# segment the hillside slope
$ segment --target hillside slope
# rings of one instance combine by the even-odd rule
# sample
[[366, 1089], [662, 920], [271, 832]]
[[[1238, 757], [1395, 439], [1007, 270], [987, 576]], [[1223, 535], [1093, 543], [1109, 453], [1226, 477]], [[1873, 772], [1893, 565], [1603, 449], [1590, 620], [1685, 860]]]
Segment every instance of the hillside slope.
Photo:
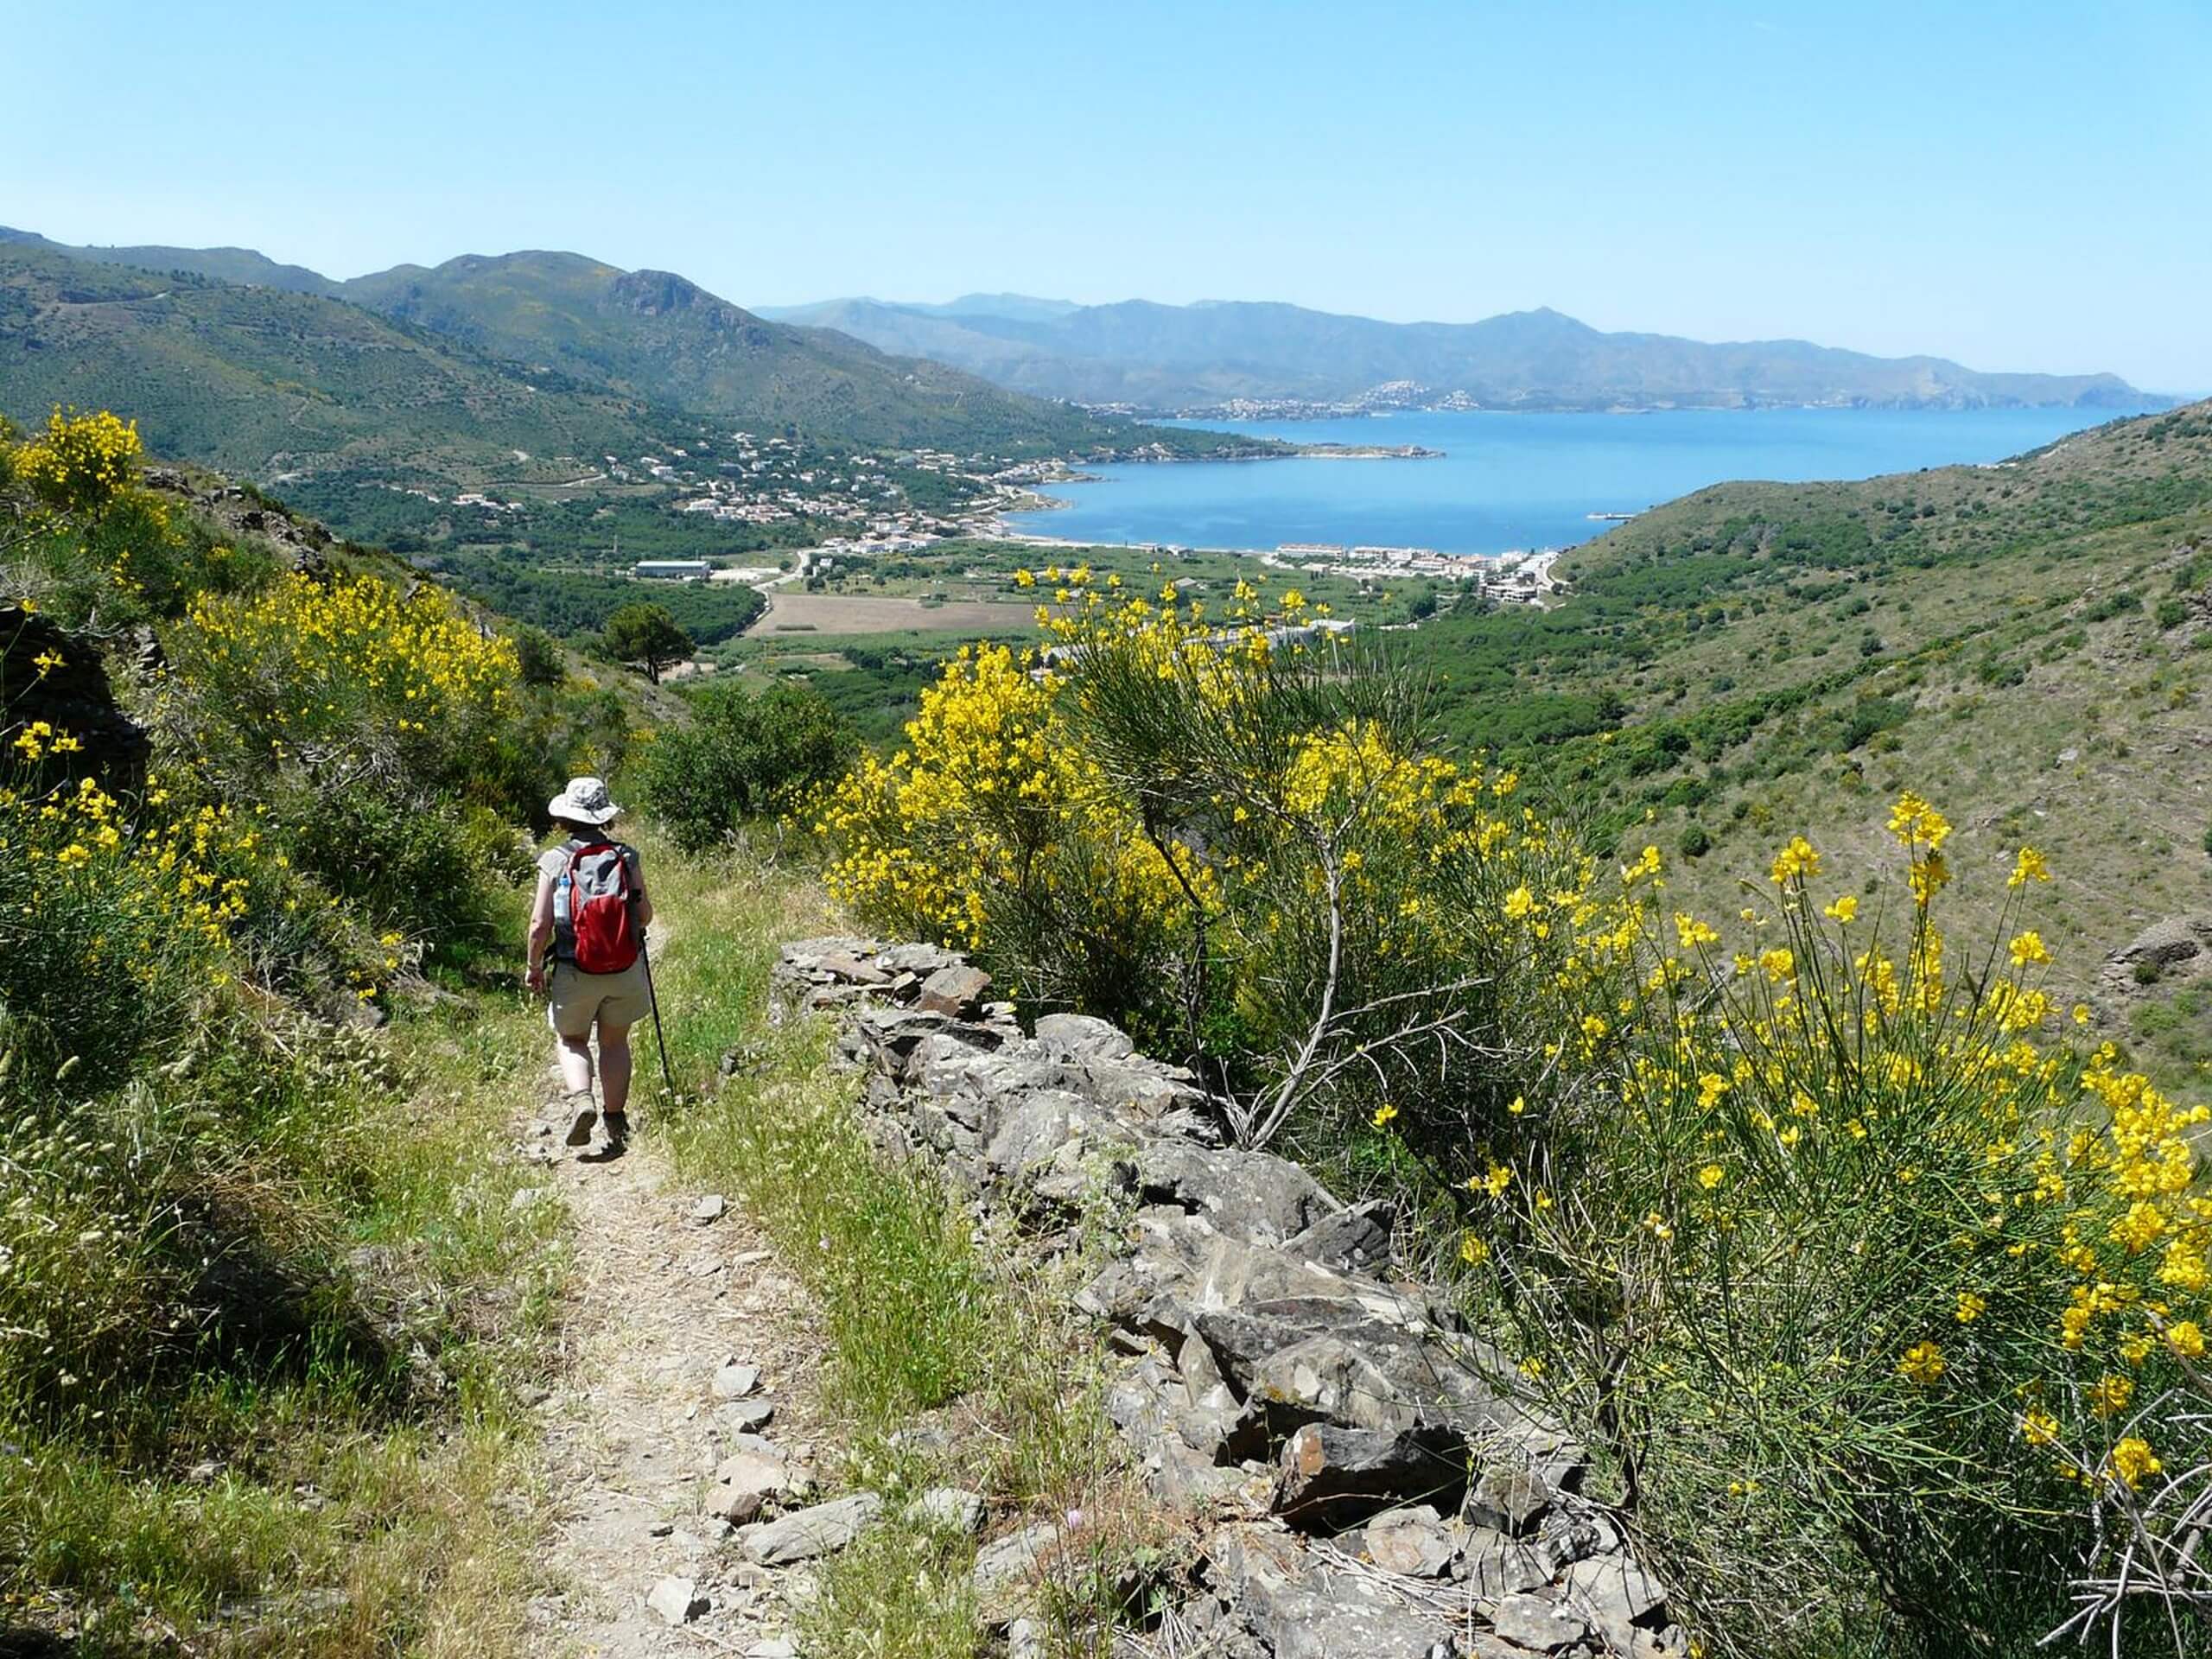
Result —
[[[486, 367], [556, 395], [566, 380], [580, 390], [760, 428], [788, 429], [848, 444], [947, 449], [964, 454], [1103, 458], [1146, 448], [1162, 454], [1258, 454], [1271, 447], [1223, 435], [1146, 428], [1007, 391], [935, 361], [897, 359], [844, 334], [766, 321], [671, 272], [624, 270], [574, 253], [531, 251], [457, 257], [432, 270], [408, 264], [342, 283], [248, 250], [155, 246], [70, 247], [27, 232], [0, 227], [0, 261], [44, 270], [103, 269], [113, 275], [73, 279], [93, 293], [148, 272], [175, 285], [224, 283], [264, 296], [267, 305], [241, 302], [246, 311], [268, 315], [259, 331], [271, 335], [359, 333], [360, 326], [283, 308], [281, 296], [346, 302], [391, 320], [420, 340], [440, 340]], [[263, 366], [251, 350], [240, 365], [250, 375]], [[240, 465], [238, 454], [205, 457], [225, 467]], [[223, 358], [229, 343], [208, 341], [212, 357]], [[116, 404], [120, 395], [108, 391], [88, 400]]]
[[559, 379], [532, 383], [437, 338], [352, 306], [314, 296], [84, 260], [26, 244], [0, 244], [0, 411], [22, 422], [40, 418], [55, 404], [114, 407], [136, 418], [150, 448], [267, 483], [288, 484], [295, 475], [368, 467], [408, 480], [429, 478], [467, 488], [533, 467], [561, 471], [549, 458], [633, 450], [652, 437], [637, 402]]
[[1013, 396], [973, 377], [929, 361], [899, 361], [841, 334], [771, 324], [667, 271], [627, 271], [569, 252], [521, 252], [493, 257], [466, 256], [430, 270], [406, 265], [342, 284], [343, 296], [505, 360], [550, 368], [669, 406], [737, 415], [766, 424], [834, 431], [855, 442], [1078, 453], [1115, 441], [1118, 431], [1083, 411]]
[[232, 247], [194, 249], [154, 245], [71, 247], [33, 232], [0, 226], [0, 245], [37, 249], [91, 263], [126, 266], [161, 272], [183, 272], [224, 283], [259, 286], [334, 297], [341, 285], [305, 267], [276, 262], [253, 250]]
[[[1730, 912], [1745, 901], [1735, 883], [1786, 827], [1813, 832], [1840, 891], [1853, 890], [1894, 852], [1883, 831], [1886, 804], [1908, 787], [1934, 799], [1957, 823], [1953, 863], [1992, 867], [2024, 841], [2047, 852], [2059, 880], [2038, 899], [2064, 988], [2089, 1000], [2107, 1027], [2186, 1066], [2212, 1057], [2212, 404], [2099, 427], [1997, 467], [1944, 468], [1851, 483], [1720, 485], [1656, 510], [1569, 556], [1561, 567], [1576, 592], [1555, 609], [1447, 616], [1421, 632], [1419, 648], [1448, 676], [1443, 718], [1464, 739], [1514, 751], [1583, 798], [1623, 849], [1660, 844], [1682, 898]], [[2172, 958], [2136, 977], [2143, 953]]]
[[1889, 359], [1790, 340], [1712, 344], [1649, 333], [1604, 333], [1549, 309], [1509, 314], [1468, 324], [1390, 323], [1277, 303], [1212, 302], [1176, 307], [1140, 301], [1058, 310], [1033, 301], [973, 297], [953, 307], [902, 306], [861, 299], [777, 310], [779, 319], [842, 330], [885, 350], [926, 354], [1027, 392], [1150, 410], [1185, 410], [1241, 399], [1349, 403], [1389, 386], [1385, 400], [1426, 406], [1450, 401], [1533, 409], [1834, 404], [1943, 408], [2054, 404], [2141, 408], [2142, 395], [2113, 375], [1988, 374], [1927, 355]]

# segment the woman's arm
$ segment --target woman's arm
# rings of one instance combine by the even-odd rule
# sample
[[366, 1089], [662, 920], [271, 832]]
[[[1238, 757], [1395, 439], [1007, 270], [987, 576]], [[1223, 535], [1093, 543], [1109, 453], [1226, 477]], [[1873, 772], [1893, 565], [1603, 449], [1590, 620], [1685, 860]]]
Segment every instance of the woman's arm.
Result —
[[654, 911], [652, 900], [645, 887], [640, 860], [633, 849], [628, 851], [636, 919], [640, 926], [649, 925], [653, 919]]
[[545, 988], [545, 957], [554, 934], [553, 901], [554, 879], [540, 869], [531, 916], [525, 950], [525, 983], [533, 993], [543, 993]]

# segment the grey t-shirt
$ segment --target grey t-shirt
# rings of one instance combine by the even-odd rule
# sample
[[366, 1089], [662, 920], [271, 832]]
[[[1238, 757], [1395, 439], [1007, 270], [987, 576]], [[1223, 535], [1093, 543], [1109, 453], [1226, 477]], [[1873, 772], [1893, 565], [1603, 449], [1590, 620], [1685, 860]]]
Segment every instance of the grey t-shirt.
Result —
[[[544, 875], [556, 880], [567, 873], [570, 858], [579, 849], [598, 843], [572, 836], [543, 851], [537, 859], [537, 867]], [[643, 895], [644, 887], [639, 853], [635, 848], [617, 842], [613, 844], [621, 847], [626, 861], [630, 885], [633, 894]]]

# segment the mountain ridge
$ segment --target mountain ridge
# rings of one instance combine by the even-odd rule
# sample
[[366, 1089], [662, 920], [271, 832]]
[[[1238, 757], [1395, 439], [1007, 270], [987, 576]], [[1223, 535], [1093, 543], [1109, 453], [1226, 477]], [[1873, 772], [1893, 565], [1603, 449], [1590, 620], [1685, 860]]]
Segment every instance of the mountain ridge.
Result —
[[[29, 232], [0, 227], [0, 264], [13, 270], [19, 288], [31, 262], [65, 260], [80, 270], [137, 271], [225, 286], [235, 294], [287, 296], [256, 302], [271, 317], [286, 304], [338, 304], [476, 357], [467, 374], [562, 374], [596, 396], [756, 424], [785, 427], [860, 444], [1031, 455], [1097, 456], [1156, 443], [1170, 453], [1203, 452], [1218, 441], [1249, 452], [1250, 441], [1142, 429], [1052, 400], [1013, 392], [933, 360], [898, 359], [842, 334], [765, 321], [674, 272], [625, 270], [582, 253], [541, 250], [457, 257], [435, 266], [401, 265], [340, 283], [245, 249], [192, 249], [153, 245], [75, 248]], [[328, 337], [361, 332], [360, 325], [329, 318], [311, 325], [296, 308], [274, 326]], [[235, 449], [205, 457], [233, 470], [265, 473], [264, 461]], [[245, 329], [226, 338], [250, 356], [268, 347]], [[49, 308], [59, 298], [51, 267], [42, 272]], [[205, 356], [208, 341], [170, 343]]]
[[2109, 373], [2065, 375], [1976, 371], [1929, 353], [1888, 359], [1796, 339], [1708, 342], [1644, 331], [1603, 332], [1547, 306], [1465, 322], [1390, 322], [1273, 302], [1204, 301], [1180, 307], [1136, 299], [1040, 315], [1028, 296], [1007, 296], [1000, 311], [982, 308], [993, 296], [968, 296], [947, 308], [865, 299], [766, 308], [765, 314], [790, 323], [837, 328], [884, 349], [931, 356], [1018, 391], [1150, 413], [1200, 413], [1242, 404], [1307, 404], [1313, 414], [1373, 406], [1578, 409], [1850, 404], [1890, 407], [1959, 407], [2060, 404], [2133, 410], [2170, 404]]

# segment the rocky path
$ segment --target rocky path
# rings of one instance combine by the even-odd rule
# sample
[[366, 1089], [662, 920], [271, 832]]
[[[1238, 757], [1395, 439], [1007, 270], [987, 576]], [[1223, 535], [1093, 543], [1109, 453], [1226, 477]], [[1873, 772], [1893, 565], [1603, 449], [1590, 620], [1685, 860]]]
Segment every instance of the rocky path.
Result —
[[541, 1592], [528, 1609], [535, 1652], [560, 1656], [741, 1655], [772, 1659], [795, 1652], [787, 1632], [809, 1585], [802, 1574], [772, 1574], [728, 1548], [729, 1500], [714, 1477], [739, 1452], [769, 1454], [802, 1485], [815, 1451], [814, 1355], [807, 1300], [735, 1206], [679, 1183], [651, 1134], [611, 1163], [579, 1160], [547, 1122], [527, 1125], [521, 1155], [545, 1167], [538, 1201], [558, 1198], [573, 1216], [575, 1249], [558, 1373], [545, 1381], [543, 1483], [552, 1516]]

